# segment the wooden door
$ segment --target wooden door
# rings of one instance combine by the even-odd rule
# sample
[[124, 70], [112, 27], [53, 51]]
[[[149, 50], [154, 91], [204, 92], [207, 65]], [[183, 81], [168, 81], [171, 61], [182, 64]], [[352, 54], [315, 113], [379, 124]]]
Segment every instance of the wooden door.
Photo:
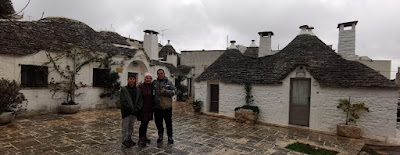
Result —
[[218, 113], [219, 111], [219, 85], [213, 84], [210, 85], [210, 95], [211, 93], [210, 98], [210, 112], [213, 112]]

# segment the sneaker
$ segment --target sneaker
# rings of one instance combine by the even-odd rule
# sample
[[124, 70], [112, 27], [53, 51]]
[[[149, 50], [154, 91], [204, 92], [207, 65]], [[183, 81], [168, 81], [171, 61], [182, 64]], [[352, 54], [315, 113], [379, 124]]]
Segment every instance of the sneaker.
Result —
[[131, 139], [127, 139], [129, 140], [127, 142], [131, 145], [133, 146], [137, 144]]
[[163, 141], [163, 137], [160, 137], [157, 139], [157, 143], [161, 143]]
[[173, 137], [168, 137], [168, 142], [171, 144], [175, 143], [173, 142], [175, 141], [171, 138]]
[[122, 144], [122, 146], [126, 148], [130, 148], [131, 146], [131, 144], [127, 141], [123, 141]]

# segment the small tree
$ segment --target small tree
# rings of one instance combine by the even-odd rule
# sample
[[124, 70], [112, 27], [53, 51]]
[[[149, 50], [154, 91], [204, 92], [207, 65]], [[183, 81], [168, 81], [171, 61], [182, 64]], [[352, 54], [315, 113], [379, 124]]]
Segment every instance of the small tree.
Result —
[[245, 88], [245, 105], [240, 107], [236, 107], [235, 110], [236, 111], [240, 109], [249, 109], [256, 113], [259, 113], [259, 109], [258, 106], [253, 106], [252, 104], [254, 101], [252, 93], [252, 87], [250, 83], [245, 83], [244, 90]]
[[[94, 62], [103, 62], [104, 60], [96, 54], [88, 50], [81, 49], [77, 49], [73, 48], [72, 52], [64, 52], [53, 57], [49, 52], [45, 52], [49, 61], [44, 64], [45, 65], [50, 64], [54, 69], [60, 76], [60, 80], [56, 81], [52, 77], [49, 85], [50, 89], [53, 93], [53, 98], [56, 92], [62, 92], [66, 94], [66, 100], [63, 104], [71, 105], [78, 104], [75, 102], [75, 98], [83, 93], [75, 94], [75, 91], [82, 87], [86, 87], [87, 85], [81, 82], [79, 84], [76, 84], [76, 77], [79, 73], [82, 68], [87, 65]], [[64, 68], [58, 65], [60, 60], [64, 60], [65, 59], [72, 59], [73, 65], [71, 66], [67, 64]]]
[[24, 94], [23, 94], [20, 92], [19, 92], [21, 88], [19, 84], [14, 80], [12, 81], [2, 78], [0, 80], [0, 114], [7, 111], [13, 111], [17, 113], [21, 112], [23, 110], [22, 105], [26, 101]]
[[188, 88], [187, 86], [181, 84], [182, 81], [186, 79], [184, 76], [178, 76], [178, 77], [175, 81], [177, 91], [176, 95], [177, 93], [177, 97], [179, 101], [184, 101], [185, 96], [187, 96]]
[[119, 77], [118, 73], [109, 69], [108, 70], [104, 76], [105, 77], [104, 82], [105, 85], [101, 87], [104, 89], [104, 92], [100, 94], [100, 97], [103, 98], [108, 98], [113, 99], [118, 98], [119, 94], [120, 86], [121, 85], [119, 81]]
[[337, 108], [342, 109], [345, 113], [346, 111], [346, 120], [345, 124], [348, 125], [349, 122], [356, 123], [356, 120], [359, 119], [359, 114], [357, 113], [361, 111], [365, 111], [369, 112], [369, 108], [365, 106], [364, 102], [361, 102], [352, 104], [350, 101], [351, 97], [348, 98], [350, 99], [339, 99], [339, 106], [338, 104]]
[[[121, 84], [119, 80], [119, 74], [116, 72], [111, 70], [111, 66], [116, 64], [117, 63], [112, 60], [112, 54], [107, 54], [107, 57], [106, 57], [100, 62], [102, 67], [107, 69], [107, 71], [104, 76], [104, 82], [103, 80], [104, 85], [101, 87], [104, 89], [103, 93], [100, 94], [100, 98], [104, 98], [115, 99], [119, 97], [119, 91], [121, 87]], [[122, 61], [120, 65], [124, 65]]]

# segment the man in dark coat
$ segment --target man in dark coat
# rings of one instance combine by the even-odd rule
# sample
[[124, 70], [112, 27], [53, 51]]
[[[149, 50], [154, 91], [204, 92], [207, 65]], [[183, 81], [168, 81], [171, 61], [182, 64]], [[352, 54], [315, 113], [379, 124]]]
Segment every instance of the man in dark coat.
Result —
[[140, 89], [136, 87], [136, 77], [132, 75], [128, 75], [128, 85], [124, 87], [121, 87], [120, 100], [121, 105], [122, 125], [121, 136], [122, 134], [122, 145], [127, 148], [128, 148], [136, 144], [136, 143], [132, 141], [131, 136], [133, 132], [134, 120], [135, 120], [137, 115], [141, 109], [142, 107], [143, 101], [141, 91]]
[[154, 113], [156, 126], [158, 130], [159, 139], [158, 137], [157, 142], [158, 143], [159, 143], [163, 141], [163, 135], [164, 131], [163, 122], [164, 120], [166, 125], [167, 130], [168, 142], [173, 145], [172, 132], [172, 98], [175, 94], [176, 89], [174, 85], [171, 81], [170, 82], [166, 76], [165, 78], [165, 73], [163, 69], [159, 69], [158, 71], [157, 69], [157, 80], [154, 80], [153, 83], [155, 90], [155, 106]]
[[153, 111], [154, 103], [153, 103], [155, 93], [152, 82], [152, 75], [148, 73], [145, 73], [145, 78], [144, 83], [140, 84], [139, 87], [141, 90], [143, 98], [143, 106], [138, 116], [138, 120], [142, 122], [141, 123], [139, 130], [139, 140], [138, 145], [142, 147], [146, 146], [146, 143], [150, 143], [151, 141], [147, 138], [146, 134], [149, 121], [153, 119]]

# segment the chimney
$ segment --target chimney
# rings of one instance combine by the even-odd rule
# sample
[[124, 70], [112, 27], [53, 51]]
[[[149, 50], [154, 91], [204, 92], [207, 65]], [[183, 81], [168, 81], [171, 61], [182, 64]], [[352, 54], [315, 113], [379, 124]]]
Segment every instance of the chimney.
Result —
[[315, 28], [313, 27], [308, 27], [308, 29], [307, 29], [309, 34], [313, 36], [315, 36], [315, 34], [311, 31]]
[[255, 45], [255, 40], [251, 40], [251, 43], [249, 47], [257, 47], [256, 43]]
[[260, 35], [259, 52], [259, 57], [262, 57], [268, 55], [272, 55], [271, 43], [271, 39], [274, 34], [272, 31], [265, 31], [263, 32], [259, 32], [258, 34]]
[[232, 44], [226, 49], [238, 49], [235, 44], [237, 42], [233, 40], [229, 42]]
[[303, 25], [299, 27], [301, 30], [298, 35], [309, 34], [308, 30], [309, 28], [309, 26], [307, 25]]
[[144, 33], [145, 31], [143, 46], [145, 51], [152, 61], [153, 60], [158, 60], [158, 54], [159, 50], [158, 45], [158, 38], [157, 34], [159, 34], [158, 32], [151, 30], [145, 30]]
[[[343, 23], [339, 23], [337, 27], [338, 29], [339, 27], [339, 33], [338, 50], [338, 54], [342, 56], [342, 58], [349, 60], [356, 60], [357, 56], [355, 54], [355, 44], [356, 38], [355, 34], [356, 28], [356, 24], [359, 22], [357, 21], [353, 21], [351, 22]], [[345, 27], [351, 27], [350, 29], [346, 29], [345, 31]]]
[[[396, 76], [395, 82], [400, 88], [400, 67], [398, 67], [398, 73], [397, 71]], [[400, 94], [400, 89], [399, 92]], [[400, 96], [399, 95], [399, 97], [400, 97]]]
[[170, 44], [170, 40], [166, 40], [169, 42], [164, 46], [173, 46]]

